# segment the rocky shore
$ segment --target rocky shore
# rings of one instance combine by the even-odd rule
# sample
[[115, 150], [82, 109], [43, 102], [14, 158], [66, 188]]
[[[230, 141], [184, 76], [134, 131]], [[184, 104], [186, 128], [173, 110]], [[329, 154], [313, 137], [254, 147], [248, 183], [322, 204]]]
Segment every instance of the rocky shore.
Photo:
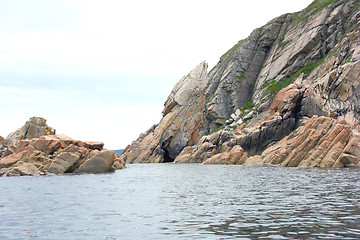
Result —
[[195, 162], [207, 164], [234, 164], [255, 165], [272, 164], [291, 167], [302, 166], [328, 168], [351, 167], [360, 167], [360, 123], [360, 3], [355, 0], [324, 1], [316, 0], [305, 9], [296, 13], [285, 14], [270, 21], [265, 25], [253, 31], [248, 38], [240, 41], [221, 57], [218, 64], [207, 73], [207, 63], [201, 63], [177, 83], [165, 104], [163, 118], [124, 150], [120, 158], [125, 162]]
[[125, 164], [118, 157], [114, 151], [103, 149], [104, 144], [101, 142], [94, 142], [74, 140], [64, 135], [54, 135], [56, 130], [46, 125], [46, 120], [42, 118], [33, 117], [21, 128], [9, 135], [6, 139], [2, 138], [1, 140], [3, 152], [0, 161], [0, 176], [46, 175], [70, 173], [98, 173], [114, 171], [114, 170], [125, 168]]

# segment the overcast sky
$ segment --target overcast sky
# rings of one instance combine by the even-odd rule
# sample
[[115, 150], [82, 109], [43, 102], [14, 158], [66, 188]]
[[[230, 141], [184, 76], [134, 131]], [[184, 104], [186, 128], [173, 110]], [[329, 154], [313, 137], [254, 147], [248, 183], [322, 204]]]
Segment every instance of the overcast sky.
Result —
[[30, 0], [0, 0], [0, 135], [4, 137], [21, 126], [32, 116], [40, 116], [48, 119], [47, 123], [61, 133], [80, 140], [103, 141], [108, 149], [123, 149], [152, 125], [160, 120], [164, 102], [177, 81], [199, 63], [206, 60], [210, 69], [216, 64], [220, 57], [224, 53], [240, 40], [247, 37], [253, 29], [261, 26], [273, 18], [285, 13], [298, 11], [310, 4], [313, 0], [255, 0], [251, 1], [237, 0], [188, 0], [176, 1], [154, 0]]

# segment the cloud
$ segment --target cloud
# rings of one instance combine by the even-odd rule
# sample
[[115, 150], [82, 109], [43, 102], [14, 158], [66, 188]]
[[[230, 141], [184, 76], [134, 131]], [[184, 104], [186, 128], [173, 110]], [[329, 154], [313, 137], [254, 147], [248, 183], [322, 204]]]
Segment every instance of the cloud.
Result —
[[73, 114], [71, 118], [64, 116], [59, 116], [48, 121], [57, 128], [57, 133], [62, 133], [77, 139], [84, 140], [103, 141], [107, 149], [116, 149], [125, 148], [133, 140], [137, 139], [140, 133], [145, 131], [161, 119], [161, 115], [162, 107], [158, 105], [144, 104], [140, 105], [119, 105], [110, 107], [98, 108], [83, 108]]
[[[115, 149], [125, 147], [132, 140], [136, 139], [141, 132], [146, 130], [153, 124], [159, 121], [161, 117], [162, 106], [157, 104], [136, 104], [130, 105], [118, 104], [114, 104], [110, 106], [103, 105], [95, 99], [83, 98], [84, 94], [80, 91], [74, 90], [67, 92], [52, 90], [45, 93], [43, 90], [35, 89], [28, 91], [18, 88], [0, 87], [0, 94], [2, 97], [2, 108], [0, 108], [0, 122], [1, 130], [0, 135], [5, 136], [20, 127], [32, 116], [38, 116], [46, 118], [49, 125], [55, 128], [57, 132], [65, 134], [76, 139], [84, 140], [103, 141], [107, 148]], [[18, 109], [10, 109], [14, 106], [18, 106]]]
[[206, 59], [211, 67], [215, 65], [221, 55], [233, 46], [237, 41], [248, 36], [253, 29], [261, 26], [274, 17], [284, 13], [300, 10], [313, 0], [294, 1], [280, 0], [269, 1], [207, 0], [190, 1], [140, 0], [127, 1], [119, 0], [14, 0], [8, 1], [0, 0], [0, 109], [0, 134], [6, 134], [23, 125], [26, 120], [33, 116], [46, 117], [53, 127], [70, 136], [81, 139], [101, 140], [113, 147], [123, 147], [135, 139], [138, 135], [160, 119], [164, 102], [176, 82], [198, 64]]

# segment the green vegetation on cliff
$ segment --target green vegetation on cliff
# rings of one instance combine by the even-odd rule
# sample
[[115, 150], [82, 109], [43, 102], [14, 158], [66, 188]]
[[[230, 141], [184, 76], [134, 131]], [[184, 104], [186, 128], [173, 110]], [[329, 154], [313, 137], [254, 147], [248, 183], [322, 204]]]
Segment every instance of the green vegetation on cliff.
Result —
[[291, 83], [303, 73], [305, 78], [310, 75], [313, 70], [314, 70], [322, 64], [323, 64], [327, 56], [326, 54], [325, 56], [320, 59], [309, 64], [302, 68], [292, 75], [286, 78], [284, 78], [277, 82], [274, 80], [268, 83], [267, 88], [264, 95], [269, 94], [273, 95], [274, 96], [283, 88], [287, 86]]
[[313, 9], [317, 9], [315, 10], [319, 11], [326, 7], [330, 4], [338, 2], [340, 0], [316, 0], [312, 2], [305, 10], [305, 11], [309, 11]]
[[247, 109], [252, 109], [254, 106], [254, 104], [251, 98], [250, 100], [243, 105], [240, 109], [242, 111], [249, 110]]

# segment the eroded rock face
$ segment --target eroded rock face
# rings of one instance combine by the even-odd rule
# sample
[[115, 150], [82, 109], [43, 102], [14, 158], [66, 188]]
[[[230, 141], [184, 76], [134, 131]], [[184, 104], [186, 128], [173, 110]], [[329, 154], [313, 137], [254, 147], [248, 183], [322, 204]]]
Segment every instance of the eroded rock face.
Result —
[[209, 74], [209, 84], [206, 91], [206, 105], [203, 130], [205, 132], [211, 132], [221, 125], [238, 109], [251, 99], [253, 90], [257, 79], [265, 61], [268, 57], [285, 21], [287, 21], [292, 17], [289, 15], [285, 15], [274, 20], [270, 23], [261, 28], [255, 29], [247, 39], [239, 41], [237, 44], [221, 57], [219, 62]]
[[327, 117], [320, 117], [314, 116], [307, 121], [305, 125], [299, 128], [291, 134], [272, 146], [265, 150], [261, 155], [263, 163], [267, 163], [291, 167], [295, 167], [299, 166], [308, 167], [336, 168], [341, 167], [360, 167], [360, 125], [352, 125], [344, 120], [337, 120]]
[[200, 64], [180, 80], [173, 89], [165, 104], [163, 112], [163, 117], [160, 122], [152, 127], [145, 133], [140, 135], [140, 137], [125, 149], [121, 157], [126, 162], [152, 162], [156, 163], [173, 161], [186, 146], [195, 144], [198, 140], [200, 135], [199, 132], [200, 122], [202, 118], [202, 111], [204, 107], [204, 94], [205, 88], [208, 82], [207, 69], [208, 66], [205, 62]]
[[193, 146], [185, 148], [175, 160], [175, 162], [203, 162], [206, 164], [243, 164], [248, 157], [262, 153], [265, 148], [270, 144], [279, 141], [293, 131], [298, 123], [298, 107], [301, 93], [299, 84], [292, 84], [281, 90], [276, 96], [267, 114], [264, 118], [260, 120], [252, 127], [248, 127], [244, 124], [238, 127], [233, 131], [228, 131], [222, 130], [202, 138], [199, 143]]
[[[355, 94], [350, 93], [351, 97], [347, 95], [347, 91], [357, 92], [359, 86], [350, 79], [357, 79], [354, 75], [348, 73], [350, 66], [345, 67], [336, 73], [343, 75], [340, 80], [344, 83], [340, 88], [335, 86], [340, 82], [335, 80], [329, 83], [334, 74], [323, 79], [321, 84], [318, 79], [348, 61], [355, 62], [359, 59], [358, 55], [359, 37], [359, 9], [358, 2], [353, 0], [343, 0], [328, 5], [324, 8], [308, 8], [300, 12], [281, 16], [272, 20], [262, 27], [254, 30], [247, 39], [242, 40], [221, 57], [219, 62], [209, 74], [209, 84], [206, 91], [206, 106], [202, 123], [202, 131], [205, 135], [211, 133], [225, 123], [233, 127], [249, 120], [244, 113], [237, 112], [247, 103], [253, 105], [250, 109], [256, 113], [249, 118], [253, 118], [265, 111], [271, 106], [272, 99], [280, 88], [292, 82], [302, 73], [313, 86], [309, 87], [308, 100], [311, 105], [318, 104], [316, 108], [306, 109], [310, 118], [313, 114], [324, 115], [323, 111], [327, 112], [331, 111], [337, 114], [346, 115], [358, 108], [358, 101]], [[333, 56], [337, 56], [328, 65], [315, 73], [311, 73], [325, 58], [329, 58]], [[326, 103], [322, 99], [327, 96], [332, 100]], [[323, 89], [323, 84], [329, 84], [329, 89]], [[339, 91], [343, 92], [338, 95]]]
[[[336, 118], [345, 119], [350, 123], [356, 123], [353, 121], [360, 118], [360, 60], [350, 62], [333, 67], [334, 62], [338, 56], [334, 56], [333, 58], [329, 58], [322, 67], [311, 76], [303, 82], [304, 88], [304, 97], [302, 101], [301, 111], [304, 116], [310, 117], [314, 115], [321, 115]], [[353, 59], [360, 58], [360, 57], [352, 53], [351, 58]], [[359, 44], [357, 49], [360, 50]]]
[[297, 115], [294, 114], [300, 101], [298, 101], [299, 89], [297, 85], [290, 85], [279, 92], [274, 101], [269, 111], [267, 116], [252, 127], [246, 127], [245, 124], [237, 128], [234, 132], [220, 131], [209, 136], [203, 137], [201, 141], [196, 145], [185, 148], [182, 152], [175, 160], [175, 162], [201, 162], [205, 164], [237, 164], [257, 166], [265, 164], [271, 164], [289, 167], [315, 167], [328, 168], [351, 167], [360, 167], [360, 126], [358, 121], [354, 123], [350, 123], [343, 119], [340, 120], [329, 117], [320, 116], [313, 116], [311, 119], [301, 118], [301, 122], [299, 127], [289, 132], [289, 129], [284, 128], [284, 122], [294, 119], [295, 123]]
[[103, 143], [99, 142], [85, 142], [72, 139], [63, 135], [50, 135], [37, 138], [33, 138], [29, 140], [21, 140], [16, 142], [9, 146], [3, 155], [0, 159], [0, 175], [7, 176], [37, 175], [50, 174], [79, 173], [95, 173], [112, 171], [116, 169], [120, 169], [125, 167], [124, 163], [116, 156], [114, 151], [103, 150]]

